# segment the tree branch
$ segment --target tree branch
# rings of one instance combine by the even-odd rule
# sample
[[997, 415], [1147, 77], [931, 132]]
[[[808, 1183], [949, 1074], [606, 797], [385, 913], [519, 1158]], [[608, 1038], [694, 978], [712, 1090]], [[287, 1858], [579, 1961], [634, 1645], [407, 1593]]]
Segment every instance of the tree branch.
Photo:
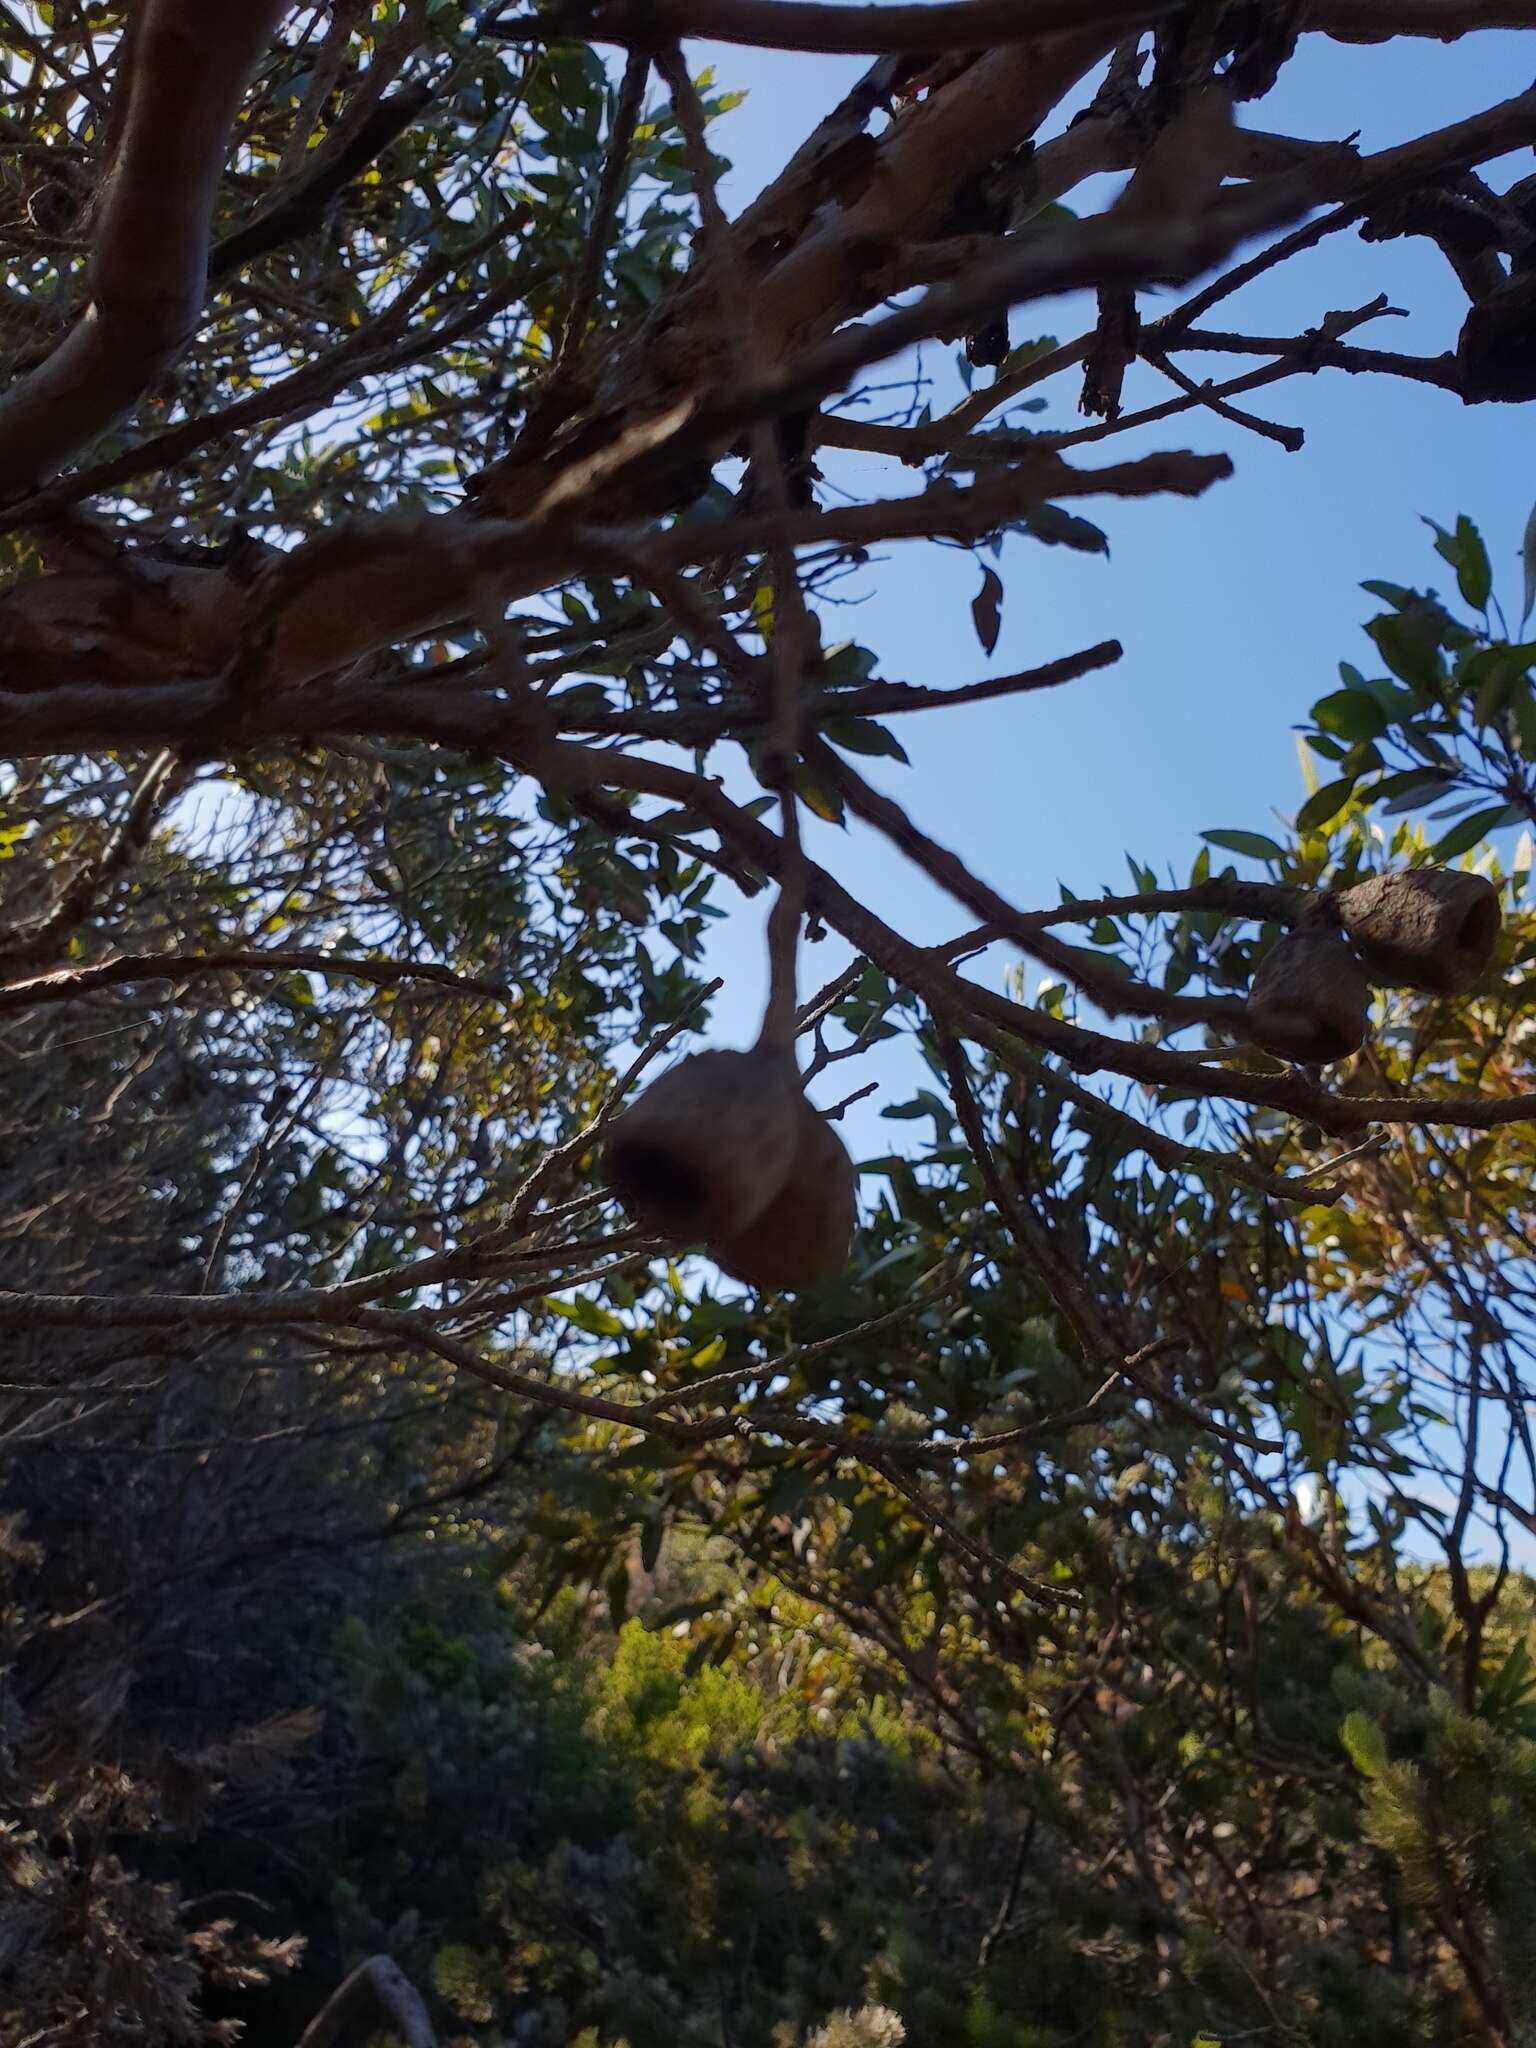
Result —
[[482, 33], [507, 39], [580, 39], [636, 46], [701, 37], [738, 44], [826, 54], [922, 53], [986, 47], [1100, 25], [1121, 28], [1149, 22], [1173, 11], [1179, 0], [943, 0], [931, 5], [810, 4], [810, 0], [566, 0], [537, 12], [491, 19]]
[[254, 0], [210, 12], [202, 0], [147, 0], [136, 37], [125, 128], [96, 225], [89, 274], [92, 303], [51, 355], [0, 399], [0, 497], [37, 484], [123, 416], [177, 355], [193, 329], [206, 289], [210, 223], [233, 123], [255, 66], [285, 9], [285, 0]]
[[1306, 18], [1305, 26], [1341, 40], [1375, 42], [1402, 36], [1424, 37], [1448, 42], [1480, 30], [1536, 27], [1536, 4], [1531, 0], [1319, 0]]
[[882, 833], [935, 882], [975, 914], [988, 918], [993, 928], [1046, 965], [1066, 975], [1107, 1015], [1157, 1016], [1178, 1024], [1201, 1022], [1225, 1027], [1238, 1037], [1245, 1036], [1246, 1005], [1233, 998], [1199, 998], [1170, 995], [1134, 980], [1112, 956], [1093, 955], [1049, 937], [966, 867], [960, 858], [925, 834], [895, 801], [877, 792], [822, 741], [809, 746], [806, 757], [842, 795], [851, 810]]
[[349, 2022], [363, 2019], [372, 2006], [401, 2033], [406, 2048], [436, 2048], [436, 2038], [425, 2003], [394, 1962], [381, 1954], [361, 1964], [337, 1989], [302, 2034], [297, 2048], [329, 2048]]
[[316, 949], [226, 948], [195, 956], [131, 954], [93, 965], [67, 967], [17, 982], [0, 982], [0, 1013], [27, 1008], [42, 1002], [71, 1001], [107, 987], [150, 981], [182, 982], [225, 973], [314, 973], [395, 988], [412, 981], [443, 987], [464, 996], [506, 1005], [517, 1002], [517, 992], [505, 985], [469, 977], [439, 963], [372, 959], [332, 954]]
[[319, 226], [330, 203], [420, 118], [435, 96], [441, 81], [423, 81], [404, 87], [375, 106], [339, 148], [329, 154], [297, 188], [256, 213], [249, 221], [220, 240], [213, 250], [208, 265], [209, 279], [218, 280]]
[[[1536, 1119], [1536, 1096], [1493, 1096], [1383, 1101], [1337, 1094], [1295, 1076], [1233, 1070], [1204, 1071], [1187, 1057], [1141, 1041], [1114, 1038], [1011, 1000], [959, 977], [935, 953], [915, 945], [855, 898], [825, 868], [807, 863], [808, 903], [891, 978], [911, 989], [961, 1032], [975, 1019], [1032, 1047], [1052, 1051], [1078, 1071], [1106, 1070], [1147, 1082], [1278, 1109], [1333, 1132], [1349, 1135], [1383, 1122], [1441, 1123], [1477, 1130]], [[597, 782], [667, 797], [704, 816], [727, 843], [740, 847], [764, 873], [776, 877], [782, 855], [779, 838], [748, 817], [711, 779], [665, 762], [589, 750], [555, 741], [543, 752], [541, 771], [562, 794]]]

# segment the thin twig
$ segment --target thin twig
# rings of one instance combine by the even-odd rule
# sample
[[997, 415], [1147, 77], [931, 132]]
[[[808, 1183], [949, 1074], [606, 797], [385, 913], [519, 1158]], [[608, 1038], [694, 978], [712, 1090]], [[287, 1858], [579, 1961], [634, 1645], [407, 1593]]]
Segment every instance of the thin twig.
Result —
[[360, 981], [391, 990], [415, 981], [478, 1000], [514, 1006], [521, 998], [511, 986], [463, 974], [438, 962], [418, 962], [339, 955], [312, 948], [273, 949], [230, 947], [199, 955], [131, 954], [87, 966], [60, 968], [19, 981], [0, 981], [0, 1013], [48, 1002], [72, 1001], [106, 988], [144, 982], [183, 983], [225, 974], [312, 974]]
[[75, 877], [67, 883], [52, 909], [36, 924], [0, 932], [0, 972], [8, 965], [44, 959], [77, 926], [94, 900], [142, 851], [165, 807], [185, 785], [189, 771], [176, 749], [161, 749], [144, 772], [123, 815], [97, 858], [84, 864]]
[[[801, 682], [813, 638], [794, 550], [781, 539], [769, 547], [773, 610], [769, 665], [762, 680], [762, 717], [766, 737], [759, 778], [779, 795], [784, 860], [780, 870], [778, 894], [768, 921], [769, 988], [758, 1044], [764, 1048], [789, 1049], [794, 1041], [799, 934], [805, 906], [805, 878], [793, 765], [799, 732]], [[656, 66], [667, 82], [685, 143], [701, 215], [701, 249], [716, 269], [720, 315], [738, 368], [751, 376], [759, 368], [755, 332], [747, 317], [747, 299], [728, 223], [718, 197], [718, 174], [707, 141], [705, 112], [676, 42], [659, 48]], [[787, 518], [790, 504], [782, 452], [769, 424], [758, 420], [750, 433], [754, 469], [766, 488], [770, 517]]]
[[651, 1035], [627, 1068], [610, 1087], [596, 1116], [569, 1139], [547, 1149], [513, 1194], [503, 1218], [470, 1241], [468, 1248], [482, 1254], [513, 1244], [528, 1228], [540, 1201], [574, 1163], [597, 1142], [635, 1082], [691, 1025], [695, 1012], [725, 985], [719, 976], [695, 990], [677, 1018]]
[[1198, 385], [1164, 354], [1143, 347], [1142, 354], [1148, 362], [1189, 397], [1226, 420], [1275, 443], [1291, 453], [1299, 453], [1305, 445], [1305, 435], [1302, 429], [1268, 421], [1243, 411], [1223, 399], [1210, 382]]
[[574, 283], [550, 382], [557, 386], [568, 376], [581, 351], [588, 319], [602, 276], [650, 66], [648, 51], [636, 48], [630, 52], [619, 90], [615, 113], [581, 264]]
[[949, 1515], [928, 1498], [917, 1484], [881, 1457], [869, 1456], [865, 1462], [910, 1503], [920, 1518], [983, 1569], [1032, 1601], [1074, 1607], [1084, 1605], [1083, 1596], [1067, 1587], [1049, 1585], [1024, 1575], [966, 1533]]
[[747, 1360], [708, 1377], [659, 1393], [643, 1405], [643, 1413], [662, 1413], [673, 1406], [691, 1404], [749, 1380], [769, 1382], [820, 1357], [838, 1353], [873, 1336], [882, 1335], [953, 1296], [976, 1271], [979, 1261], [970, 1263], [959, 1274], [943, 1275], [898, 1307], [831, 1337], [791, 1348], [768, 1360]]

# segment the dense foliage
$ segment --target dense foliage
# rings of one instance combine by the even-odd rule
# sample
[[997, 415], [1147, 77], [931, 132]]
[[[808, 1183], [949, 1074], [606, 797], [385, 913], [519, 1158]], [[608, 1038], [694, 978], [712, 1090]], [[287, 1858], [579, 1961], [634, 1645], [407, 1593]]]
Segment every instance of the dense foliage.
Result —
[[[1486, 324], [1529, 288], [1528, 199], [1474, 169], [1536, 139], [1533, 95], [1373, 156], [1231, 123], [1270, 90], [1297, 38], [1534, 25], [1520, 6], [1321, 0], [1303, 17], [1246, 8], [1031, 3], [1034, 43], [975, 0], [946, 15], [957, 56], [890, 53], [738, 222], [722, 220], [705, 126], [733, 102], [677, 55], [690, 10], [663, 0], [620, 74], [581, 33], [639, 34], [617, 4], [541, 19], [406, 0], [228, 12], [37, 1], [0, 11], [5, 76], [0, 395], [0, 1233], [0, 2048], [360, 2041], [480, 2048], [1130, 2048], [1536, 2041], [1536, 1446], [1530, 1434], [1532, 1045], [1536, 528], [1510, 591], [1469, 518], [1434, 530], [1440, 593], [1373, 582], [1370, 673], [1346, 662], [1306, 729], [1311, 789], [1292, 826], [1218, 825], [1186, 878], [1152, 870], [1034, 914], [1002, 902], [857, 771], [906, 765], [897, 714], [1066, 680], [1118, 657], [1113, 642], [969, 693], [886, 683], [831, 603], [885, 541], [932, 538], [977, 554], [976, 636], [990, 653], [1014, 550], [1107, 545], [1064, 499], [1205, 490], [1231, 465], [1175, 451], [1082, 472], [1061, 451], [1138, 424], [1121, 384], [1189, 350], [1264, 356], [1266, 382], [1335, 365], [1490, 397], [1485, 357], [1399, 358], [1345, 340], [1379, 304], [1287, 341], [1200, 330], [1201, 295], [1143, 321], [1135, 292], [1227, 262], [1256, 233], [1429, 235]], [[710, 1026], [709, 936], [730, 884], [796, 901], [845, 945], [798, 1021], [819, 1103], [853, 1099], [873, 1048], [890, 1151], [862, 1158], [860, 1227], [845, 1274], [795, 1294], [747, 1292], [618, 1211], [599, 1160], [614, 1105]], [[1363, 877], [1438, 865], [1490, 880], [1504, 928], [1477, 985], [1451, 995], [1377, 988], [1366, 1045], [1323, 1077], [1256, 1049], [1244, 1000], [1274, 946]], [[796, 849], [797, 815], [871, 823], [984, 925], [925, 955]], [[1083, 282], [1097, 293], [1088, 334], [1009, 347], [1008, 308]], [[845, 451], [923, 470], [919, 491], [840, 506]], [[936, 412], [859, 374], [939, 336]], [[1031, 387], [1080, 368], [1091, 425], [1047, 430]], [[1136, 170], [1126, 205], [1078, 221], [1057, 202], [1105, 169]], [[731, 0], [723, 27], [782, 34], [779, 0]], [[154, 124], [185, 106], [175, 183]], [[827, 5], [817, 35], [870, 34]], [[1048, 970], [997, 968], [1002, 939]]]
[[[831, 1455], [823, 1445], [723, 1447], [700, 1456], [415, 1369], [388, 1344], [277, 1352], [260, 1329], [157, 1339], [40, 1330], [9, 1348], [10, 1983], [56, 2038], [197, 2040], [235, 2015], [247, 2040], [292, 2039], [327, 1988], [360, 1955], [386, 1949], [426, 1988], [449, 2039], [798, 2042], [836, 2010], [899, 2013], [910, 2040], [981, 2044], [1222, 2039], [1462, 2041], [1483, 2036], [1468, 1980], [1506, 2002], [1516, 2040], [1528, 1972], [1535, 1794], [1534, 1598], [1520, 1573], [1476, 1563], [1532, 1494], [1518, 1420], [1527, 1340], [1526, 1143], [1519, 1125], [1469, 1157], [1405, 1135], [1337, 1167], [1344, 1201], [1288, 1216], [1247, 1189], [1149, 1163], [1100, 1100], [972, 1066], [998, 1197], [1038, 1256], [1077, 1275], [1076, 1317], [1146, 1360], [1150, 1400], [1084, 1412], [1081, 1335], [1054, 1305], [959, 1143], [943, 1045], [911, 1004], [863, 986], [857, 998], [907, 1036], [936, 1076], [895, 1113], [925, 1118], [929, 1140], [883, 1162], [884, 1194], [866, 1216], [857, 1305], [837, 1294], [768, 1309], [679, 1281], [644, 1298], [620, 1275], [529, 1328], [547, 1359], [575, 1342], [600, 1383], [729, 1371], [743, 1386], [772, 1370], [850, 1435], [941, 1412], [951, 1433], [1019, 1432], [1020, 1449], [904, 1472]], [[465, 1033], [424, 1081], [408, 1063], [443, 1012], [435, 992], [402, 1017], [394, 990], [335, 1018], [304, 988], [251, 1003], [149, 1011], [118, 991], [7, 1020], [7, 1211], [30, 1286], [125, 1293], [202, 1268], [211, 1254], [301, 1284], [358, 1223], [348, 1159], [399, 1160], [394, 1187], [372, 1166], [376, 1210], [404, 1232], [446, 1198], [425, 1179], [445, 1104], [485, 1086], [481, 1062], [512, 1061], [525, 1044], [585, 1072], [590, 1041], [519, 1016], [505, 1043]], [[1521, 985], [1536, 934], [1511, 875], [1508, 939], [1485, 997], [1395, 1003], [1379, 1019], [1361, 1088], [1472, 1070], [1513, 1092], [1527, 1082]], [[1397, 858], [1425, 857], [1446, 822], [1385, 818], [1368, 779], [1291, 840], [1212, 832], [1281, 879], [1353, 872], [1385, 836]], [[325, 1082], [353, 1106], [284, 1121], [241, 1081], [316, 1056], [316, 1035], [377, 1033], [366, 1095], [341, 1060]], [[1239, 977], [1240, 933], [1214, 913], [1181, 913], [1159, 940], [1170, 984], [1193, 964]], [[173, 838], [141, 884], [191, 935], [208, 878]], [[1250, 1132], [1266, 1167], [1310, 1168], [1327, 1148], [1275, 1119]], [[1515, 714], [1476, 721], [1466, 691], [1440, 690], [1431, 721], [1497, 746]], [[1470, 1454], [1449, 1418], [1498, 1402]], [[1313, 737], [1326, 758], [1342, 692], [1322, 698]], [[1081, 1603], [1054, 1609], [1029, 1594], [1041, 1580]]]

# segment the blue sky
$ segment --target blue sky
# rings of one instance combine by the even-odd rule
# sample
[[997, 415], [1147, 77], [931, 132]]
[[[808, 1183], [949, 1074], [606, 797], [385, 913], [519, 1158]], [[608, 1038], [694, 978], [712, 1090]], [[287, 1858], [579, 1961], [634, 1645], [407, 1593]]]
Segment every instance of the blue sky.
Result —
[[[1520, 535], [1536, 491], [1531, 408], [1465, 407], [1447, 394], [1394, 381], [1327, 372], [1255, 394], [1254, 409], [1305, 429], [1307, 446], [1295, 456], [1201, 411], [1080, 451], [1083, 467], [1160, 447], [1230, 452], [1237, 474], [1199, 500], [1087, 501], [1081, 508], [1110, 534], [1110, 561], [1010, 539], [1002, 566], [1008, 593], [1001, 638], [990, 661], [976, 643], [968, 608], [980, 578], [969, 557], [930, 547], [896, 550], [859, 585], [865, 603], [829, 624], [828, 638], [851, 633], [880, 652], [884, 677], [944, 685], [1029, 666], [1112, 635], [1127, 648], [1120, 666], [1057, 692], [899, 721], [913, 769], [882, 762], [873, 776], [1022, 906], [1052, 902], [1062, 881], [1079, 893], [1126, 886], [1123, 853], [1186, 873], [1203, 827], [1265, 825], [1304, 796], [1292, 727], [1335, 681], [1340, 658], [1366, 661], [1364, 577], [1445, 584], [1420, 515], [1450, 523], [1463, 510], [1481, 524], [1504, 588], [1517, 591]], [[1362, 148], [1373, 151], [1478, 110], [1524, 87], [1530, 39], [1490, 32], [1447, 45], [1407, 40], [1370, 48], [1308, 36], [1272, 98], [1240, 116], [1253, 126], [1336, 140], [1359, 128]], [[1361, 341], [1435, 354], [1452, 344], [1466, 303], [1448, 266], [1427, 242], [1368, 244], [1342, 234], [1223, 307], [1219, 323], [1251, 332], [1297, 333], [1333, 308], [1359, 306], [1383, 290], [1413, 314], [1363, 330]], [[689, 60], [749, 95], [712, 133], [735, 167], [723, 195], [734, 212], [767, 181], [865, 63], [693, 43]], [[966, 916], [865, 834], [820, 832], [818, 852], [910, 936], [936, 940], [964, 927]], [[715, 1016], [722, 1037], [749, 1035], [761, 993], [760, 914], [749, 908], [717, 928], [713, 967], [729, 979]], [[1014, 344], [1035, 333], [1076, 334], [1086, 322], [1080, 301], [1016, 311]], [[1032, 425], [1075, 426], [1077, 386], [1071, 373], [1044, 388], [1050, 404]], [[902, 471], [871, 462], [856, 474], [875, 492], [903, 490]], [[805, 978], [813, 986], [845, 958], [829, 944], [809, 952]], [[1169, 386], [1143, 369], [1127, 389], [1132, 404], [1169, 395]], [[893, 1126], [872, 1124], [873, 1103], [857, 1134], [887, 1151]], [[1500, 187], [1531, 168], [1529, 152], [1492, 170]], [[1198, 374], [1219, 374], [1231, 358], [1193, 358]], [[998, 950], [988, 970], [1001, 977], [1012, 963]]]

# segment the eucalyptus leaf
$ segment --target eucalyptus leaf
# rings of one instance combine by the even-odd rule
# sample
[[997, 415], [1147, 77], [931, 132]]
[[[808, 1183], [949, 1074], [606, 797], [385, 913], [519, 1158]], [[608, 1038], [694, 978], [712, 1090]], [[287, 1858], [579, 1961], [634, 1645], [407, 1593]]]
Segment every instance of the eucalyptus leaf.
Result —
[[1324, 785], [1312, 794], [1297, 814], [1296, 827], [1299, 832], [1308, 833], [1329, 825], [1346, 807], [1354, 794], [1355, 781], [1351, 778]]
[[1273, 839], [1261, 834], [1243, 830], [1222, 828], [1201, 833], [1201, 837], [1211, 845], [1267, 862], [1282, 861], [1285, 857], [1283, 848]]

